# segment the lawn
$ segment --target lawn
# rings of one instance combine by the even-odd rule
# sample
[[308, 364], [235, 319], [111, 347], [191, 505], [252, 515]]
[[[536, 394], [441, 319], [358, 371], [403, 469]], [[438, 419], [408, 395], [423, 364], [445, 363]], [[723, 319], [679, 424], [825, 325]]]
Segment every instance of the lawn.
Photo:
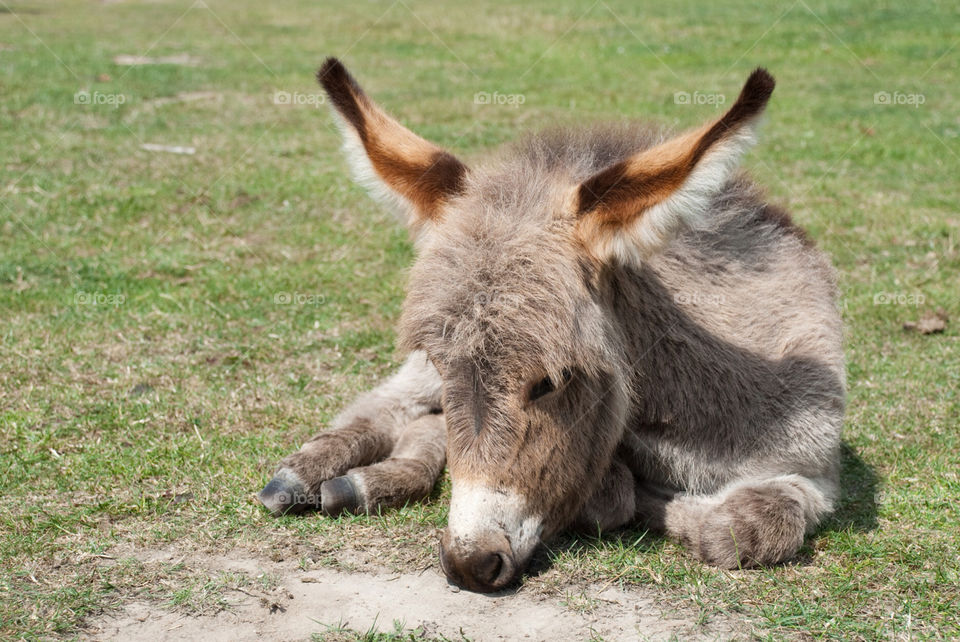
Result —
[[[960, 213], [960, 4], [789, 0], [760, 10], [755, 2], [597, 0], [509, 3], [241, 1], [107, 2], [0, 1], [0, 638], [79, 636], [88, 619], [135, 599], [191, 614], [222, 609], [224, 591], [264, 579], [186, 572], [182, 565], [144, 563], [136, 552], [174, 549], [188, 555], [235, 550], [348, 569], [357, 552], [375, 546], [379, 563], [412, 570], [434, 563], [436, 536], [446, 519], [447, 481], [429, 501], [376, 517], [271, 517], [252, 499], [279, 459], [322, 428], [348, 400], [389, 373], [399, 360], [393, 333], [413, 252], [405, 231], [349, 180], [335, 128], [312, 75], [326, 55], [339, 55], [378, 101], [411, 128], [469, 160], [524, 131], [555, 123], [649, 118], [680, 129], [699, 124], [729, 105], [751, 68], [764, 64], [778, 79], [760, 144], [747, 158], [748, 169], [832, 257], [838, 271], [847, 336], [849, 398], [842, 507], [789, 565], [733, 574], [701, 566], [672, 543], [636, 530], [595, 538], [562, 538], [541, 555], [542, 572], [522, 589], [558, 592], [590, 582], [648, 586], [667, 604], [704, 620], [730, 616], [743, 621], [744, 636], [861, 639], [955, 638], [960, 636]], [[902, 326], [939, 310], [948, 321], [944, 332], [924, 334]]]

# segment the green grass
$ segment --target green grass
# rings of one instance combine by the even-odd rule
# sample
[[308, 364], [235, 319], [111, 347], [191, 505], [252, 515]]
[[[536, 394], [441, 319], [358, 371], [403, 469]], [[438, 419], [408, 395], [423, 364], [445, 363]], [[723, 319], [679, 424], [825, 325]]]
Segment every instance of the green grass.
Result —
[[[674, 92], [733, 95], [751, 68], [763, 63], [779, 78], [761, 143], [746, 164], [834, 258], [842, 288], [850, 390], [844, 475], [847, 494], [837, 516], [810, 540], [797, 564], [733, 574], [700, 566], [673, 544], [637, 532], [559, 540], [540, 562], [554, 570], [529, 581], [547, 585], [568, 579], [656, 586], [666, 602], [697, 609], [702, 620], [733, 613], [756, 636], [860, 639], [960, 637], [960, 436], [960, 352], [958, 348], [960, 108], [960, 8], [950, 3], [796, 1], [760, 10], [754, 2], [588, 2], [350, 3], [220, 1], [155, 3], [0, 2], [0, 311], [0, 637], [74, 636], [86, 618], [138, 595], [197, 611], [218, 605], [218, 591], [239, 580], [103, 561], [136, 548], [322, 548], [318, 563], [334, 563], [345, 542], [397, 531], [406, 543], [381, 546], [399, 564], [433, 556], [434, 531], [445, 522], [446, 483], [430, 502], [372, 519], [269, 518], [251, 499], [279, 459], [326, 423], [347, 400], [389, 372], [394, 363], [393, 330], [412, 253], [406, 234], [350, 182], [327, 108], [274, 104], [276, 92], [316, 97], [313, 72], [325, 55], [341, 55], [377, 99], [412, 128], [468, 158], [540, 124], [643, 117], [686, 128], [717, 114], [714, 105], [675, 105]], [[938, 307], [952, 318], [943, 335], [907, 334], [900, 325]], [[115, 55], [192, 56], [191, 65], [118, 66]], [[523, 105], [477, 105], [477, 92], [523, 95]], [[876, 104], [876, 93], [923, 96], [923, 105]], [[194, 156], [144, 151], [144, 143], [194, 146]], [[875, 305], [882, 292], [922, 299], [918, 305]], [[276, 304], [280, 293], [296, 293], [304, 303]], [[150, 584], [151, 572], [170, 576], [164, 584]], [[100, 104], [77, 104], [84, 91]]]
[[438, 636], [432, 634], [422, 626], [412, 629], [406, 627], [404, 623], [396, 620], [393, 623], [393, 631], [385, 632], [377, 631], [375, 627], [376, 621], [366, 632], [360, 633], [341, 623], [333, 625], [324, 625], [326, 630], [312, 635], [311, 640], [317, 642], [434, 642], [471, 642], [469, 638], [461, 634], [458, 638], [452, 640], [442, 635]]

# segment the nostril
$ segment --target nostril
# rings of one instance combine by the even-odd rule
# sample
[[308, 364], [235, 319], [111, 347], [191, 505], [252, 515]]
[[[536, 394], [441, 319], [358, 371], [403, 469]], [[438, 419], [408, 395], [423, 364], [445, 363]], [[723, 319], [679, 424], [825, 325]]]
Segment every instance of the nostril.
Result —
[[498, 578], [504, 565], [504, 560], [502, 554], [498, 553], [491, 553], [480, 558], [475, 568], [474, 577], [483, 584], [493, 586]]
[[500, 553], [498, 555], [500, 562], [498, 566], [498, 571], [492, 582], [493, 586], [499, 589], [505, 587], [516, 579], [517, 566], [512, 557], [508, 554]]
[[440, 566], [449, 581], [460, 588], [486, 593], [497, 591], [506, 587], [516, 579], [518, 567], [509, 548], [497, 545], [481, 548], [472, 546], [467, 550], [461, 543], [453, 543], [446, 536], [440, 540], [439, 550]]

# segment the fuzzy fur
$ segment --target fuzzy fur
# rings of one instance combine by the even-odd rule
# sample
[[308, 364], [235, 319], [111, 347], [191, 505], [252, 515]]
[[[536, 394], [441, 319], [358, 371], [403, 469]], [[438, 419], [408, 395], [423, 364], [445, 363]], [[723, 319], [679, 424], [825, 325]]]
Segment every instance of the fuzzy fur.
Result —
[[[704, 156], [706, 179], [694, 172], [647, 241], [630, 228], [608, 230], [623, 248], [600, 254], [585, 245], [571, 201], [572, 189], [603, 170], [664, 142], [664, 133], [642, 126], [551, 132], [528, 138], [470, 171], [445, 204], [445, 215], [422, 229], [399, 329], [401, 346], [413, 352], [399, 375], [346, 411], [338, 426], [390, 436], [365, 456], [331, 466], [342, 450], [306, 446], [282, 467], [312, 488], [361, 461], [385, 457], [408, 423], [442, 407], [454, 505], [442, 559], [451, 579], [476, 590], [495, 590], [514, 578], [533, 552], [527, 539], [521, 552], [509, 546], [535, 529], [544, 539], [568, 526], [614, 528], [634, 521], [658, 528], [688, 544], [691, 553], [709, 563], [730, 567], [770, 564], [789, 558], [832, 506], [837, 493], [839, 447], [845, 395], [842, 332], [832, 267], [782, 210], [769, 205], [748, 178], [736, 172], [731, 155]], [[527, 396], [547, 376], [557, 389], [533, 401]]]

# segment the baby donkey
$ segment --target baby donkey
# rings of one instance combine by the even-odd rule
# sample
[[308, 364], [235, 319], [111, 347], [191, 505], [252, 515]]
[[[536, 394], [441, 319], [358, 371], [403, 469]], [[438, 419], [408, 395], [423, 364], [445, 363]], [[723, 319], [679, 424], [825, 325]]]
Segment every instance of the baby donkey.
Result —
[[446, 463], [453, 483], [449, 522], [441, 541], [441, 566], [451, 582], [476, 591], [497, 591], [518, 579], [539, 543], [565, 528], [611, 529], [637, 523], [675, 537], [706, 563], [728, 568], [775, 564], [794, 555], [811, 529], [832, 510], [838, 491], [839, 442], [845, 399], [842, 332], [831, 265], [804, 233], [737, 168], [775, 85], [765, 69], [754, 70], [730, 109], [714, 122], [675, 137], [644, 125], [598, 127], [581, 131], [552, 131], [525, 139], [484, 163], [470, 166], [400, 125], [369, 98], [337, 59], [328, 59], [318, 73], [343, 133], [347, 155], [358, 180], [402, 215], [413, 237], [417, 253], [399, 326], [399, 342], [408, 355], [396, 375], [352, 403], [327, 429], [284, 460], [259, 498], [275, 515], [315, 507], [327, 513], [373, 512], [427, 496]]

